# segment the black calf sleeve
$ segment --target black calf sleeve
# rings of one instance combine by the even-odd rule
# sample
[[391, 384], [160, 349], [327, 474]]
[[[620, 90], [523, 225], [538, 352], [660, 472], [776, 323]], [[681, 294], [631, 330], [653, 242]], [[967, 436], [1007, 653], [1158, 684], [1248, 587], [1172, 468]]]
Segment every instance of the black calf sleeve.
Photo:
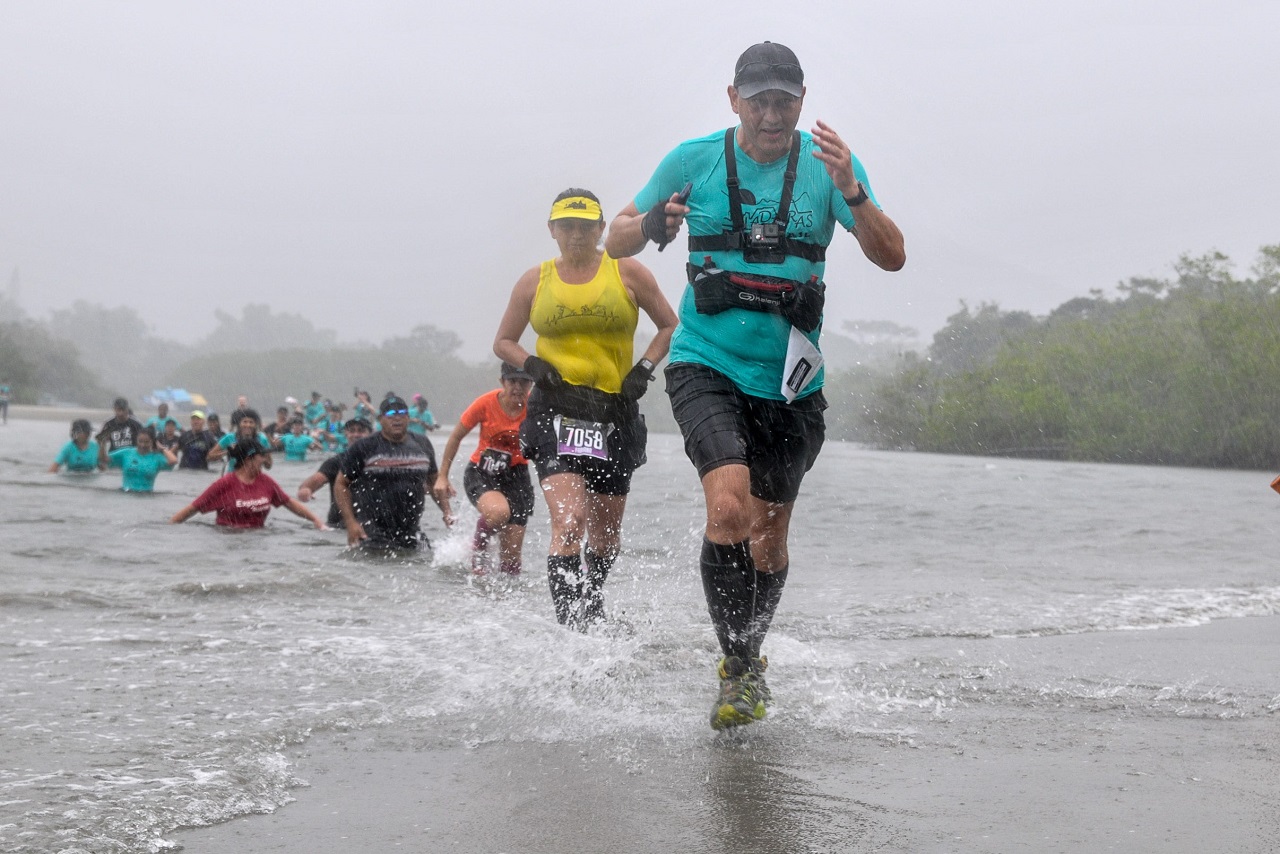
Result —
[[583, 620], [588, 623], [600, 620], [604, 618], [603, 586], [610, 570], [617, 556], [617, 550], [611, 550], [603, 554], [599, 554], [587, 548], [584, 552], [585, 563], [587, 568], [586, 577], [582, 587], [583, 611]]
[[749, 541], [726, 545], [716, 544], [704, 538], [700, 564], [705, 597], [720, 646], [726, 656], [736, 656], [746, 661], [751, 657], [751, 629], [756, 571], [750, 554]]
[[550, 555], [547, 559], [549, 585], [557, 620], [563, 626], [577, 623], [582, 584], [580, 569], [580, 559], [578, 555], [570, 555], [566, 556]]
[[772, 573], [756, 572], [755, 577], [756, 586], [754, 614], [749, 631], [750, 635], [751, 658], [759, 658], [762, 644], [780, 600], [789, 570], [789, 566]]

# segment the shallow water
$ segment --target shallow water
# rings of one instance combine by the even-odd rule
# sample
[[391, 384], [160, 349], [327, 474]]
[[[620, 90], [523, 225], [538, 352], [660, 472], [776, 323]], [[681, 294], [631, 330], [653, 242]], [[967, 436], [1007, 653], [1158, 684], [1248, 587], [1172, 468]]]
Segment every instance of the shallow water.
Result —
[[[605, 591], [613, 622], [586, 636], [555, 624], [545, 584], [546, 512], [538, 507], [526, 543], [524, 577], [478, 584], [465, 569], [473, 514], [468, 507], [457, 534], [447, 533], [431, 510], [424, 526], [437, 548], [413, 561], [356, 560], [345, 554], [341, 532], [318, 532], [279, 509], [264, 532], [224, 532], [204, 516], [178, 527], [165, 521], [211, 481], [211, 474], [162, 473], [152, 496], [120, 494], [118, 472], [85, 479], [44, 474], [66, 434], [62, 423], [14, 420], [0, 431], [0, 734], [0, 848], [24, 852], [164, 851], [170, 831], [276, 808], [299, 783], [289, 750], [321, 734], [365, 729], [456, 746], [606, 743], [622, 767], [644, 768], [648, 752], [716, 739], [707, 726], [717, 654], [695, 566], [701, 539], [701, 492], [676, 436], [652, 436], [648, 464], [636, 474], [621, 556]], [[1085, 704], [1122, 704], [1127, 714], [1229, 721], [1273, 715], [1280, 703], [1270, 680], [1231, 677], [1171, 685], [1120, 672], [1103, 681], [1010, 652], [1016, 639], [1165, 628], [1280, 613], [1280, 571], [1270, 553], [1280, 528], [1280, 498], [1268, 489], [1268, 474], [882, 453], [831, 442], [806, 480], [793, 525], [791, 579], [766, 647], [776, 707], [769, 716], [773, 751], [863, 737], [928, 743], [957, 711], [982, 703], [1017, 708], [1050, 696]], [[278, 463], [271, 474], [291, 493], [316, 463]]]

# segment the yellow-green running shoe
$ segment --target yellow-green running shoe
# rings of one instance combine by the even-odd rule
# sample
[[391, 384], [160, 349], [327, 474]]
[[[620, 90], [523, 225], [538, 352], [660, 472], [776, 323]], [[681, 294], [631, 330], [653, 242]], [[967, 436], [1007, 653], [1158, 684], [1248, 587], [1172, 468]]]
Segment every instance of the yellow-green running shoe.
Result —
[[719, 694], [711, 715], [711, 727], [715, 730], [750, 724], [765, 717], [770, 697], [770, 693], [762, 675], [767, 665], [767, 659], [761, 658], [749, 664], [736, 656], [728, 656], [719, 661], [718, 672], [721, 681]]

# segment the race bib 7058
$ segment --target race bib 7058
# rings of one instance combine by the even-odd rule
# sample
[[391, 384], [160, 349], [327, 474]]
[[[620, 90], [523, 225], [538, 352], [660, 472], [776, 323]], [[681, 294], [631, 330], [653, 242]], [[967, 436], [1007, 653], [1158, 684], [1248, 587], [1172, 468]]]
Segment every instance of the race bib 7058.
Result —
[[609, 460], [607, 438], [613, 428], [612, 424], [601, 423], [556, 416], [555, 421], [558, 443], [558, 451], [560, 455], [593, 457], [602, 460]]

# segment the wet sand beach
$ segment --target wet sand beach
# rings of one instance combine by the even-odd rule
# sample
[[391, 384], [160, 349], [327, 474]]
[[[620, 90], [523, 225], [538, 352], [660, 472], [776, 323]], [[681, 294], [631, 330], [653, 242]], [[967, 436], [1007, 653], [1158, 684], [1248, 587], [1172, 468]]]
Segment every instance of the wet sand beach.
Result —
[[[531, 742], [451, 746], [434, 742], [429, 723], [414, 737], [375, 730], [318, 734], [294, 754], [298, 775], [309, 784], [292, 792], [297, 801], [275, 811], [170, 836], [192, 854], [344, 854], [356, 851], [557, 852], [749, 852], [852, 851], [949, 852], [1070, 851], [1273, 852], [1280, 842], [1280, 616], [1221, 620], [1197, 627], [1029, 638], [948, 639], [972, 664], [971, 670], [938, 677], [969, 682], [964, 701], [910, 737], [868, 734], [836, 742], [815, 738], [787, 716], [785, 680], [775, 680], [778, 709], [769, 721], [738, 733], [639, 745], [616, 739], [550, 744]], [[1020, 696], [994, 684], [1036, 671], [1064, 675], [1093, 690]], [[1244, 715], [1223, 685], [1254, 687], [1272, 695], [1269, 715]], [[1146, 703], [1108, 696], [1107, 684], [1145, 685]]]

